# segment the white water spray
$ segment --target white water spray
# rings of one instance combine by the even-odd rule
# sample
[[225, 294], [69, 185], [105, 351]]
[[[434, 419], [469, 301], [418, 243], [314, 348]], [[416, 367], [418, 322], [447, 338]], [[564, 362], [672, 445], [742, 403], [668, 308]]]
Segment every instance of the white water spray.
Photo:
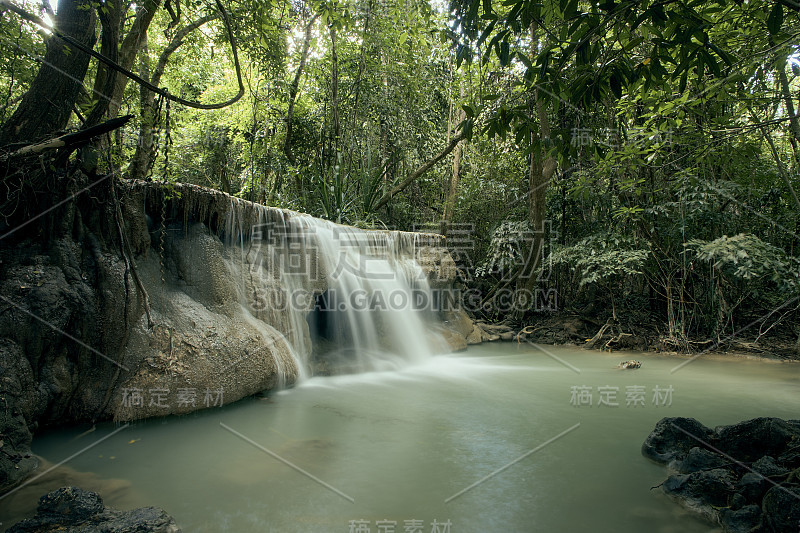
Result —
[[232, 274], [241, 277], [239, 299], [252, 315], [281, 332], [293, 353], [302, 378], [312, 375], [315, 368], [332, 373], [392, 370], [427, 360], [440, 347], [441, 339], [428, 325], [438, 323], [438, 317], [430, 309], [434, 299], [425, 272], [416, 259], [418, 234], [393, 231], [367, 231], [340, 225], [290, 211], [246, 204], [233, 198], [224, 229], [228, 243], [239, 254], [230, 262], [240, 265]]

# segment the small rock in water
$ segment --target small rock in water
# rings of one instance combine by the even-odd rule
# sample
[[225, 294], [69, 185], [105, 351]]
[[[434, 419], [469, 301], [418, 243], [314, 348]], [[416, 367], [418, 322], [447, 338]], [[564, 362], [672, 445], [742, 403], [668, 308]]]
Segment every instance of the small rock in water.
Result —
[[624, 361], [619, 363], [618, 368], [623, 369], [636, 369], [641, 368], [642, 364], [641, 362], [634, 360], [627, 360], [629, 361]]

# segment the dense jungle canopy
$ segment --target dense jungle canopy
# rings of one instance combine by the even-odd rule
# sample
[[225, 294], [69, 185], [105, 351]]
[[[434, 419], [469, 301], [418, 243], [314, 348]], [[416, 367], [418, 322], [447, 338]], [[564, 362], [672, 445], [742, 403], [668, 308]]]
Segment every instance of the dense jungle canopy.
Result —
[[[215, 188], [247, 200], [301, 211], [355, 226], [444, 232], [468, 285], [479, 289], [486, 305], [477, 311], [491, 318], [530, 317], [538, 311], [533, 303], [500, 307], [490, 296], [506, 289], [553, 290], [560, 309], [622, 317], [657, 317], [659, 334], [676, 349], [697, 348], [744, 331], [755, 341], [771, 332], [798, 338], [797, 316], [800, 275], [800, 54], [800, 4], [795, 0], [453, 0], [449, 5], [439, 0], [143, 0], [139, 2], [112, 0], [1, 0], [0, 5], [0, 145], [2, 149], [2, 233], [50, 205], [62, 198], [41, 196], [42, 184], [18, 161], [34, 153], [40, 172], [79, 167], [88, 175], [189, 183]], [[109, 132], [74, 144], [75, 134], [105, 125]]]

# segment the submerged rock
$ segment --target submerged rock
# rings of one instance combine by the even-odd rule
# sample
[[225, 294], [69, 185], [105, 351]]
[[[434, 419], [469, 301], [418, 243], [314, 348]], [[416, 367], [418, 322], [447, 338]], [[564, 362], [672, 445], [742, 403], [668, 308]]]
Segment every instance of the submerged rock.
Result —
[[51, 492], [40, 498], [36, 516], [20, 522], [8, 529], [6, 533], [44, 533], [49, 532], [90, 533], [180, 533], [180, 529], [175, 523], [174, 519], [161, 509], [154, 507], [147, 507], [126, 511], [116, 510], [106, 507], [98, 494], [75, 487], [62, 487]]
[[773, 533], [795, 532], [800, 525], [800, 477], [796, 478], [795, 473], [800, 473], [800, 424], [795, 420], [787, 421], [775, 418], [759, 418], [728, 426], [721, 426], [711, 430], [692, 418], [663, 418], [642, 445], [642, 454], [674, 471], [661, 486], [663, 491], [689, 509], [722, 526], [724, 531], [738, 533], [761, 531]]

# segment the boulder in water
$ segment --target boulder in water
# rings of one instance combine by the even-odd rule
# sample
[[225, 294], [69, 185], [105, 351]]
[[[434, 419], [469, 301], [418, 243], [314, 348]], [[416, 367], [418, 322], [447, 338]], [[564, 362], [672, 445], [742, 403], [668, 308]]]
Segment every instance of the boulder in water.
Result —
[[175, 523], [174, 519], [161, 509], [154, 507], [147, 507], [126, 511], [116, 510], [106, 507], [98, 494], [75, 487], [62, 487], [51, 492], [40, 498], [36, 516], [20, 522], [8, 529], [6, 533], [44, 533], [48, 532], [99, 533], [180, 533], [180, 529]]

